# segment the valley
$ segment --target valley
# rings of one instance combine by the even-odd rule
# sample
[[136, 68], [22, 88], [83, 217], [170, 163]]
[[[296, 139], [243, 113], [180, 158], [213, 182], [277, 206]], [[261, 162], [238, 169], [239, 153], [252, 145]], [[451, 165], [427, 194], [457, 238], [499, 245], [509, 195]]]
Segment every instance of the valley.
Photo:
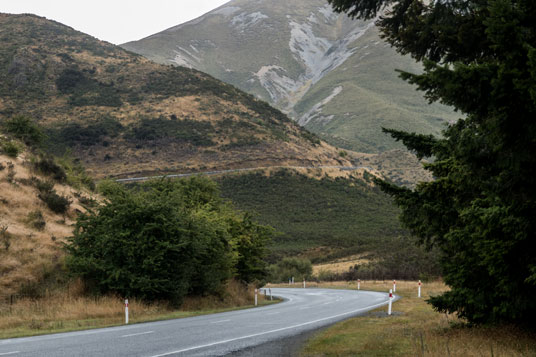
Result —
[[[397, 221], [398, 210], [373, 180], [384, 179], [411, 187], [420, 179], [430, 179], [414, 155], [395, 149], [372, 153], [353, 151], [344, 146], [333, 146], [300, 124], [312, 124], [316, 120], [294, 121], [261, 99], [193, 68], [158, 64], [137, 54], [102, 41], [63, 25], [35, 15], [0, 15], [0, 135], [2, 208], [0, 209], [3, 249], [0, 249], [1, 301], [10, 301], [9, 311], [0, 309], [8, 317], [4, 326], [14, 335], [69, 330], [91, 326], [92, 319], [98, 317], [98, 325], [116, 324], [121, 310], [104, 307], [116, 298], [107, 295], [93, 302], [86, 302], [94, 283], [79, 277], [75, 280], [72, 251], [65, 250], [75, 238], [90, 231], [81, 228], [95, 212], [105, 212], [113, 197], [131, 197], [132, 204], [155, 198], [143, 190], [158, 190], [159, 185], [170, 190], [199, 185], [203, 194], [193, 195], [193, 201], [205, 199], [208, 194], [216, 204], [211, 211], [205, 201], [189, 217], [198, 223], [188, 226], [206, 232], [199, 237], [212, 237], [222, 234], [230, 243], [220, 248], [230, 250], [221, 264], [229, 271], [225, 278], [212, 278], [210, 294], [203, 292], [199, 279], [211, 281], [209, 277], [196, 276], [192, 285], [181, 289], [184, 311], [177, 315], [173, 305], [158, 304], [153, 312], [143, 297], [133, 301], [147, 319], [152, 316], [181, 316], [193, 309], [197, 312], [248, 305], [253, 287], [272, 279], [267, 265], [276, 265], [288, 257], [310, 264], [327, 263], [357, 255], [363, 256], [362, 274], [418, 278], [418, 268], [435, 274], [434, 257], [413, 246], [415, 243]], [[293, 88], [299, 88], [302, 94], [285, 98], [277, 91], [271, 94], [286, 102], [288, 113], [312, 92], [312, 86], [328, 78], [317, 71], [326, 71], [332, 60], [342, 62], [351, 57], [351, 53], [336, 51], [319, 70], [316, 63], [323, 55], [303, 51], [301, 41], [312, 30], [297, 23], [292, 25], [296, 39], [293, 53], [311, 66]], [[341, 87], [335, 87], [321, 105], [308, 110], [313, 117], [343, 93]], [[260, 14], [245, 15], [234, 21], [245, 30], [250, 25], [267, 19]], [[268, 66], [256, 71], [266, 89], [273, 85], [267, 79], [280, 69]], [[354, 265], [345, 266], [346, 271], [322, 271], [324, 278], [328, 274], [353, 274]], [[88, 303], [92, 307], [84, 314], [68, 312]], [[365, 36], [368, 26], [349, 35], [352, 40]], [[138, 207], [141, 210], [164, 204], [151, 201]], [[396, 246], [403, 255], [393, 256], [386, 247]], [[265, 234], [271, 237], [270, 243], [254, 243]], [[104, 251], [105, 245], [89, 251], [97, 255]], [[177, 198], [186, 211], [194, 208]], [[38, 316], [32, 326], [27, 326], [30, 316]], [[247, 254], [253, 255], [251, 262], [241, 263]], [[415, 264], [416, 257], [425, 258], [423, 265]], [[318, 280], [320, 271], [306, 277]], [[320, 41], [316, 45], [325, 50], [328, 44]], [[412, 256], [406, 265], [402, 258]], [[33, 305], [28, 302], [34, 299], [39, 302]]]

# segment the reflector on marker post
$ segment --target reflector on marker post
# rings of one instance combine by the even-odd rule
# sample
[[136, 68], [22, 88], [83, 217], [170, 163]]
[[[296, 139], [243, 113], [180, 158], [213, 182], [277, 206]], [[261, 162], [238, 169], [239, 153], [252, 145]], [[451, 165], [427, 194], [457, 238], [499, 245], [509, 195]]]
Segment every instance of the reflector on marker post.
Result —
[[129, 322], [129, 318], [128, 303], [128, 299], [125, 299], [125, 324], [128, 324]]
[[392, 311], [392, 305], [393, 295], [393, 291], [394, 290], [390, 289], [389, 294], [388, 312], [388, 315], [391, 315]]

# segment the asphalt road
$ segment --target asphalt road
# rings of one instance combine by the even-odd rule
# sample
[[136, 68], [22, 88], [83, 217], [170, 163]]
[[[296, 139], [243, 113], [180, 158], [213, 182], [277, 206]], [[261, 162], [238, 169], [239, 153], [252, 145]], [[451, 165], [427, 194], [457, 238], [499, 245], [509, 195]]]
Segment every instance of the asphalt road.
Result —
[[129, 325], [117, 327], [24, 338], [0, 340], [0, 356], [145, 356], [149, 357], [166, 356], [220, 356], [271, 342], [275, 344], [282, 339], [326, 326], [387, 304], [388, 293], [348, 290], [285, 288], [274, 288], [271, 293], [286, 299], [282, 303], [256, 308], [174, 320]]

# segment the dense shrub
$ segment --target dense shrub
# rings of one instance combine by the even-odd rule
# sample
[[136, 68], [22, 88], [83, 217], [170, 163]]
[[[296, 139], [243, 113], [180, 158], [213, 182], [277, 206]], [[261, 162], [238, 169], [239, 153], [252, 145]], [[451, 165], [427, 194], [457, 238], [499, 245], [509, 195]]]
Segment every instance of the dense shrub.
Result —
[[91, 78], [92, 73], [89, 71], [84, 72], [76, 68], [68, 68], [62, 72], [56, 81], [56, 85], [59, 91], [64, 94], [70, 94], [69, 100], [69, 104], [73, 106], [85, 106], [92, 105], [118, 107], [122, 105], [122, 101], [118, 91], [114, 88], [113, 84], [105, 84]]
[[61, 214], [66, 212], [70, 206], [71, 202], [69, 198], [65, 196], [59, 194], [55, 191], [54, 187], [54, 183], [50, 181], [46, 181], [36, 180], [36, 186], [39, 191], [38, 197], [44, 202], [46, 203], [49, 209], [56, 213]]
[[55, 180], [59, 182], [64, 182], [67, 177], [65, 170], [59, 165], [55, 161], [53, 157], [47, 156], [42, 156], [32, 161], [33, 168], [42, 174], [47, 176], [51, 176]]
[[66, 247], [69, 253], [68, 266], [74, 275], [82, 277], [89, 287], [96, 293], [114, 292], [127, 297], [137, 297], [146, 300], [166, 300], [179, 305], [186, 294], [200, 295], [221, 293], [224, 282], [234, 276], [247, 282], [262, 278], [264, 271], [262, 256], [270, 231], [253, 223], [248, 217], [234, 212], [220, 200], [217, 185], [203, 177], [180, 181], [158, 180], [129, 189], [116, 183], [105, 182], [99, 187], [107, 199], [105, 204], [79, 217], [74, 234]]
[[270, 266], [269, 273], [269, 280], [275, 283], [282, 282], [286, 282], [290, 279], [294, 278], [295, 281], [301, 281], [304, 279], [309, 279], [312, 274], [312, 265], [309, 259], [291, 258], [283, 258], [279, 263]]
[[213, 127], [211, 123], [185, 119], [181, 120], [170, 120], [163, 117], [158, 118], [143, 118], [131, 127], [126, 137], [130, 141], [137, 144], [142, 144], [156, 140], [169, 139], [176, 141], [188, 142], [196, 146], [210, 146], [214, 144], [208, 135], [213, 131]]
[[58, 149], [61, 147], [74, 147], [79, 145], [84, 146], [91, 146], [101, 144], [103, 144], [106, 138], [115, 138], [123, 131], [123, 127], [118, 120], [110, 116], [103, 116], [95, 121], [84, 125], [72, 122], [51, 128], [47, 131], [51, 140], [50, 145]]
[[22, 150], [22, 149], [16, 142], [9, 140], [11, 141], [5, 141], [2, 145], [2, 150], [6, 155], [10, 157], [15, 158], [19, 155]]
[[37, 146], [41, 145], [46, 137], [41, 129], [33, 120], [28, 117], [21, 115], [17, 115], [3, 122], [3, 127], [6, 132], [16, 138], [22, 140], [26, 144], [32, 146]]

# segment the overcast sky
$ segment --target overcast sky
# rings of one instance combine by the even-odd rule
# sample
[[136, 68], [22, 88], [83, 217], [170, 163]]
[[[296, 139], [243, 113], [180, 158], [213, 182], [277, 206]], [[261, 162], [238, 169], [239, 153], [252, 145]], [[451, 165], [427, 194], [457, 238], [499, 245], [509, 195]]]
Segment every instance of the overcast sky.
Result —
[[22, 13], [31, 13], [57, 21], [98, 38], [115, 44], [119, 44], [140, 39], [168, 28], [196, 18], [220, 6], [230, 0], [87, 0], [83, 1], [73, 0], [0, 0], [0, 12], [17, 14]]

